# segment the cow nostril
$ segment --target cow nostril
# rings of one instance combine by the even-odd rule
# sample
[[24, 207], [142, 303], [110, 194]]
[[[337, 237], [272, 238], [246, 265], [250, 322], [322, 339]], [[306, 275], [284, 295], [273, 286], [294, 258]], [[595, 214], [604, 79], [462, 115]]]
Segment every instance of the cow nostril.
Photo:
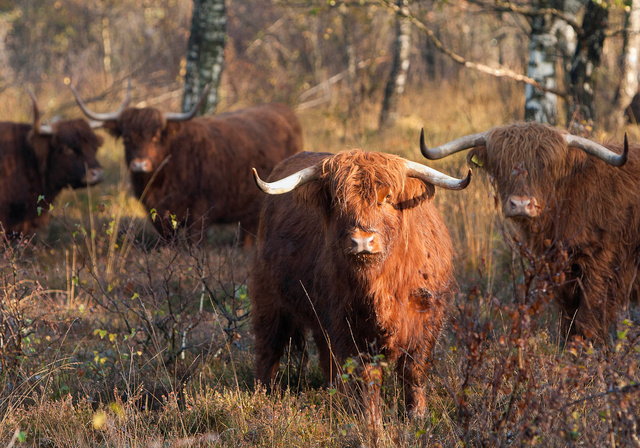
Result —
[[146, 159], [135, 159], [130, 162], [130, 170], [133, 172], [150, 172], [152, 167], [150, 160]]
[[367, 235], [369, 236], [360, 237], [352, 236], [351, 238], [352, 242], [352, 246], [354, 253], [364, 253], [366, 252], [371, 253], [373, 250], [374, 235]]

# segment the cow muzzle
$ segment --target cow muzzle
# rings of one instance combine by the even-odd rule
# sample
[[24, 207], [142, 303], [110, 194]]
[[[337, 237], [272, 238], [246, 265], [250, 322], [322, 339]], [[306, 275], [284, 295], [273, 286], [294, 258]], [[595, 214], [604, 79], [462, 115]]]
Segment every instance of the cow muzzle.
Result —
[[130, 161], [129, 167], [129, 171], [137, 173], [150, 173], [153, 168], [152, 161], [147, 158], [135, 158]]
[[540, 212], [540, 208], [537, 201], [534, 197], [526, 196], [520, 196], [512, 195], [505, 201], [503, 212], [506, 217], [526, 217], [533, 218], [538, 216]]
[[103, 180], [104, 174], [104, 170], [101, 168], [92, 168], [87, 170], [85, 175], [82, 180], [83, 184], [88, 185], [94, 185], [99, 183]]
[[382, 249], [379, 236], [375, 233], [361, 230], [354, 230], [350, 236], [350, 254], [357, 256], [369, 256], [381, 254]]

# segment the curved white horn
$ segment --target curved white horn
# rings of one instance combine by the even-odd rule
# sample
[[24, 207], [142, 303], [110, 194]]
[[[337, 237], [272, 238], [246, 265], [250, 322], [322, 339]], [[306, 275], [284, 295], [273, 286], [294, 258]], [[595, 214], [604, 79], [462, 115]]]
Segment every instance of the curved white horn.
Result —
[[421, 152], [425, 158], [432, 160], [439, 159], [448, 156], [457, 152], [477, 146], [485, 145], [486, 143], [487, 132], [473, 134], [465, 136], [436, 147], [434, 148], [427, 148], [424, 139], [424, 129], [421, 129], [420, 144]]
[[255, 168], [252, 168], [255, 181], [258, 187], [265, 193], [273, 195], [281, 194], [289, 192], [307, 183], [318, 179], [320, 172], [318, 165], [313, 165], [280, 180], [269, 183], [260, 179]]
[[623, 154], [618, 154], [603, 146], [588, 139], [570, 134], [564, 134], [564, 138], [568, 146], [579, 148], [588, 154], [598, 158], [613, 166], [620, 167], [624, 165], [627, 161], [629, 147], [626, 133], [625, 133]]
[[129, 77], [126, 95], [125, 99], [122, 104], [118, 110], [114, 112], [104, 113], [97, 113], [90, 110], [82, 100], [74, 86], [70, 85], [72, 91], [78, 105], [84, 114], [89, 118], [93, 120], [100, 121], [116, 121], [119, 117], [121, 113], [128, 105], [130, 100], [131, 84], [131, 80]]
[[33, 125], [33, 129], [37, 134], [44, 135], [52, 135], [53, 133], [52, 127], [49, 125], [42, 125], [40, 122], [41, 114], [37, 102], [37, 100], [33, 92], [28, 88], [27, 91], [32, 101], [34, 118]]
[[439, 187], [451, 190], [460, 190], [466, 188], [470, 182], [472, 172], [470, 168], [467, 176], [463, 179], [459, 179], [451, 177], [432, 168], [412, 161], [405, 161], [409, 176], [417, 178]]
[[206, 98], [210, 88], [210, 84], [207, 84], [204, 89], [198, 101], [195, 105], [189, 112], [181, 113], [164, 113], [164, 116], [167, 121], [184, 121], [192, 119], [197, 113], [200, 109]]

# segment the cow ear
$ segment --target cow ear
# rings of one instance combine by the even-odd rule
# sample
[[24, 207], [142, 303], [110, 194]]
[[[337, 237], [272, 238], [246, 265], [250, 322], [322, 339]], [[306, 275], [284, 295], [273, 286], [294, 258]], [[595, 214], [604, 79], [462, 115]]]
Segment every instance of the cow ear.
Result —
[[[331, 197], [328, 191], [323, 187], [324, 183], [315, 181], [304, 185], [296, 189], [295, 194], [296, 201], [307, 206], [315, 209], [328, 211], [331, 204]], [[327, 215], [327, 213], [323, 213], [323, 215]]]
[[484, 166], [486, 158], [486, 147], [482, 146], [473, 148], [468, 154], [467, 157], [467, 163], [472, 166], [481, 168]]
[[398, 197], [395, 207], [402, 210], [412, 208], [423, 202], [431, 199], [435, 194], [435, 186], [429, 183], [426, 183], [419, 179], [413, 178], [407, 178], [403, 191]]
[[168, 138], [172, 138], [174, 135], [178, 134], [181, 129], [182, 125], [182, 122], [178, 121], [167, 121], [164, 131], [164, 133]]
[[28, 138], [29, 143], [33, 149], [35, 157], [37, 161], [39, 173], [44, 176], [47, 166], [49, 155], [52, 144], [52, 140], [56, 137], [54, 133], [52, 136], [46, 135], [42, 135], [36, 132], [32, 129], [29, 133]]

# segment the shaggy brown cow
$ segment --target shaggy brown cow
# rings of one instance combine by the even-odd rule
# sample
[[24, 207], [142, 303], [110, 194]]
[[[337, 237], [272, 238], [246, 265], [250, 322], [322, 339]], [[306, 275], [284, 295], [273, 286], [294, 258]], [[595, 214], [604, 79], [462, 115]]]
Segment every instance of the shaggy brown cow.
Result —
[[564, 272], [566, 280], [554, 293], [561, 310], [563, 332], [605, 338], [621, 307], [625, 307], [631, 296], [637, 297], [638, 285], [636, 280], [640, 257], [640, 146], [633, 146], [630, 151], [625, 137], [624, 148], [610, 143], [605, 146], [538, 123], [517, 123], [491, 129], [485, 132], [464, 137], [433, 149], [427, 149], [421, 137], [422, 152], [428, 159], [437, 159], [468, 148], [474, 148], [468, 155], [468, 162], [484, 169], [493, 179], [501, 201], [503, 214], [514, 221], [535, 254], [540, 255], [568, 251], [569, 259]]
[[302, 150], [302, 135], [300, 123], [292, 110], [281, 104], [267, 104], [223, 114], [193, 118], [206, 96], [206, 91], [190, 113], [164, 113], [154, 108], [126, 108], [127, 100], [117, 113], [97, 114], [89, 111], [73, 88], [78, 104], [88, 117], [101, 121], [114, 136], [123, 138], [134, 193], [149, 211], [156, 210], [151, 216], [158, 232], [165, 237], [172, 237], [177, 226], [185, 227], [192, 242], [198, 241], [209, 226], [215, 223], [240, 223], [245, 246], [250, 244], [257, 230], [263, 195], [256, 189], [251, 176], [251, 168], [256, 166], [261, 174], [268, 175], [279, 161]]
[[93, 132], [92, 127], [99, 127], [96, 123], [89, 124], [83, 119], [59, 121], [47, 126], [40, 124], [40, 113], [35, 96], [29, 91], [33, 104], [34, 124], [6, 122], [0, 123], [0, 221], [6, 234], [31, 234], [37, 227], [46, 225], [49, 220], [49, 206], [64, 187], [80, 188], [96, 184], [102, 180], [103, 172], [102, 168], [96, 159], [96, 152], [104, 140]]
[[[422, 165], [391, 155], [354, 150], [335, 154], [302, 152], [279, 163], [269, 178], [273, 183], [264, 183], [254, 174], [261, 189], [269, 194], [262, 211], [257, 246], [249, 281], [254, 334], [256, 339], [255, 356], [256, 379], [269, 386], [278, 369], [279, 361], [290, 338], [297, 338], [310, 329], [318, 349], [325, 380], [330, 382], [347, 358], [370, 351], [374, 343], [390, 361], [397, 361], [397, 369], [404, 383], [408, 410], [422, 414], [426, 402], [421, 387], [427, 362], [443, 323], [452, 285], [452, 246], [449, 235], [438, 212], [431, 201], [437, 186], [452, 189], [465, 188], [471, 177], [459, 181]], [[376, 380], [365, 380], [365, 385]]]

